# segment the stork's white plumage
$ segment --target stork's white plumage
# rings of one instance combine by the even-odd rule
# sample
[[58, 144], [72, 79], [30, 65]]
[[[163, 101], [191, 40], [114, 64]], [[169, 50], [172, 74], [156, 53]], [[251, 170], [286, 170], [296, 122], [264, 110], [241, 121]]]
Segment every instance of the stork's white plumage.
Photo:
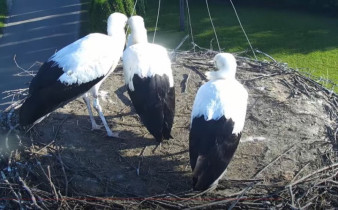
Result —
[[127, 43], [126, 48], [130, 47], [132, 45], [139, 43], [148, 43], [147, 31], [144, 25], [144, 21], [142, 17], [140, 16], [133, 16], [128, 20], [128, 24], [131, 30], [131, 34], [128, 35]]
[[175, 96], [174, 83], [171, 66], [171, 63], [166, 49], [160, 45], [148, 43], [147, 38], [147, 32], [145, 28], [143, 18], [139, 16], [133, 16], [129, 18], [128, 23], [131, 29], [131, 33], [128, 38], [128, 42], [127, 47], [123, 54], [123, 65], [125, 81], [132, 102], [143, 123], [151, 134], [153, 135], [158, 142], [160, 142], [164, 139], [172, 138], [170, 133], [171, 133], [175, 110]]
[[237, 66], [236, 61], [233, 55], [228, 53], [220, 53], [215, 56], [214, 61], [218, 71], [210, 72], [205, 73], [210, 81], [201, 86], [198, 91], [195, 99], [191, 116], [191, 127], [189, 139], [189, 144], [190, 162], [193, 172], [193, 186], [195, 190], [201, 190], [214, 189], [217, 185], [219, 180], [223, 175], [237, 148], [244, 125], [247, 106], [248, 94], [244, 87], [235, 79], [236, 70]]
[[76, 98], [82, 95], [87, 106], [92, 124], [92, 129], [99, 129], [100, 127], [95, 121], [92, 112], [89, 97], [90, 93], [94, 98], [93, 104], [99, 115], [106, 129], [108, 136], [118, 136], [111, 131], [104, 117], [98, 98], [98, 91], [100, 86], [104, 80], [116, 67], [122, 55], [125, 42], [125, 34], [124, 29], [128, 18], [124, 14], [118, 13], [114, 13], [109, 16], [107, 23], [107, 31], [108, 35], [97, 33], [90, 34], [78, 40], [63, 48], [52, 56], [42, 65], [37, 74], [31, 82], [29, 89], [29, 95], [23, 104], [20, 110], [20, 125], [26, 125], [31, 124], [63, 105]]
[[138, 75], [141, 78], [151, 78], [156, 75], [161, 76], [167, 76], [170, 88], [174, 88], [174, 81], [172, 73], [171, 64], [168, 54], [165, 48], [161, 46], [156, 44], [144, 43], [140, 43], [131, 46], [125, 50], [123, 57], [123, 65], [125, 70], [124, 73], [125, 82], [128, 86], [131, 91], [135, 90], [133, 82], [134, 75]]

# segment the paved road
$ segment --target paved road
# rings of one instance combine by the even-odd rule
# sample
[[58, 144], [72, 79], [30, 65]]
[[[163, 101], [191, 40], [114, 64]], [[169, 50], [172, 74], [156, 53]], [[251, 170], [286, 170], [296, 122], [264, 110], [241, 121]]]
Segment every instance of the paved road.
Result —
[[[57, 50], [78, 39], [79, 34], [81, 5], [79, 0], [56, 0], [52, 1], [40, 0], [14, 0], [9, 11], [9, 15], [3, 36], [0, 40], [0, 111], [7, 107], [11, 99], [3, 99], [4, 96], [3, 91], [8, 90], [28, 87], [28, 83], [33, 77], [12, 76], [18, 73], [24, 72], [17, 67], [13, 59], [16, 54], [16, 61], [22, 68], [27, 69], [37, 61], [42, 63], [51, 56]], [[31, 70], [37, 70], [39, 66], [34, 66]]]

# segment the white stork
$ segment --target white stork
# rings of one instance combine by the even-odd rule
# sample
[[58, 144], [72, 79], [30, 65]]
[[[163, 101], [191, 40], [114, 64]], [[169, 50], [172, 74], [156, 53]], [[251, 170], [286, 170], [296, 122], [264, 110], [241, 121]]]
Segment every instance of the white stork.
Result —
[[226, 169], [234, 154], [238, 146], [245, 120], [247, 106], [248, 94], [246, 90], [235, 78], [236, 70], [237, 66], [236, 61], [233, 55], [229, 53], [219, 53], [214, 58], [214, 62], [218, 71], [209, 72], [205, 73], [209, 81], [200, 87], [196, 95], [191, 116], [191, 126], [189, 138], [189, 146], [190, 162], [193, 172], [193, 189], [202, 191], [215, 189], [219, 181], [225, 173]]
[[160, 45], [148, 43], [147, 38], [147, 32], [145, 28], [143, 18], [139, 16], [133, 16], [129, 18], [128, 23], [131, 29], [131, 33], [128, 38], [127, 47], [123, 54], [123, 65], [125, 81], [129, 95], [137, 113], [148, 130], [155, 138], [160, 143], [163, 139], [172, 139], [171, 132], [175, 110], [175, 96], [174, 83], [171, 66], [171, 62], [168, 56], [166, 49]]
[[98, 92], [99, 88], [102, 83], [116, 67], [122, 55], [125, 42], [125, 33], [124, 29], [128, 18], [123, 14], [117, 12], [110, 15], [107, 22], [107, 31], [108, 35], [97, 33], [90, 34], [74, 42], [63, 48], [48, 59], [41, 67], [36, 75], [32, 80], [30, 84], [28, 97], [20, 108], [19, 119], [21, 125], [27, 125], [41, 121], [47, 114], [66, 104], [76, 98], [82, 95], [88, 109], [93, 130], [101, 128], [95, 121], [92, 112], [89, 97], [91, 93], [94, 99], [93, 105], [100, 117], [105, 127], [108, 136], [113, 137], [118, 137], [117, 133], [113, 133], [109, 127], [102, 112], [98, 97]]

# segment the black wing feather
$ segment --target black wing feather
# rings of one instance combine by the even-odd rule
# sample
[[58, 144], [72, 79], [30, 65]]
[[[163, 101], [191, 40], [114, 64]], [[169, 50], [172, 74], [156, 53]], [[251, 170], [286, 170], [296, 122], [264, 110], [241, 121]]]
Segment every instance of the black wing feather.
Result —
[[33, 123], [40, 118], [62, 106], [86, 92], [97, 83], [104, 78], [103, 76], [96, 79], [87, 83], [84, 83], [80, 85], [76, 84], [68, 85], [61, 83], [58, 79], [64, 72], [58, 67], [53, 64], [55, 63], [51, 61], [43, 64], [39, 70], [37, 74], [32, 80], [29, 89], [30, 94], [23, 104], [20, 109], [19, 116], [19, 120], [21, 125], [27, 125]]
[[136, 111], [140, 117], [143, 123], [151, 134], [153, 135], [158, 142], [160, 142], [164, 139], [172, 138], [170, 134], [172, 128], [175, 110], [175, 92], [174, 87], [170, 88], [169, 79], [166, 75], [162, 76], [156, 75], [152, 77], [141, 78], [140, 76], [134, 74], [133, 79], [134, 91], [131, 91], [128, 86], [128, 92], [134, 107]]
[[56, 82], [58, 79], [64, 72], [61, 68], [60, 69], [54, 61], [49, 61], [47, 62], [46, 62], [42, 65], [37, 73], [30, 83], [29, 90], [29, 94], [31, 94], [40, 89], [42, 89], [48, 87], [52, 84]]
[[190, 162], [193, 172], [193, 186], [195, 190], [206, 190], [219, 178], [227, 167], [233, 156], [237, 148], [241, 135], [242, 134], [232, 134], [234, 123], [231, 119], [227, 120], [224, 116], [217, 120], [212, 120], [206, 121], [203, 116], [193, 119], [189, 139], [189, 148]]

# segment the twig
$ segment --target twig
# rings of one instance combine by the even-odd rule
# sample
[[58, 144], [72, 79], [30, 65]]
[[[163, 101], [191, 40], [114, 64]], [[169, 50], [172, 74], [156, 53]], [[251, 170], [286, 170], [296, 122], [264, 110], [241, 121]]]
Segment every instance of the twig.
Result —
[[[2, 178], [4, 181], [9, 187], [14, 196], [17, 198], [17, 202], [19, 205], [21, 210], [22, 208], [23, 210], [22, 205], [22, 199], [20, 199], [21, 195], [19, 198], [19, 196], [14, 190], [11, 183], [9, 183], [9, 182], [3, 171], [0, 171]], [[14, 198], [13, 201], [16, 201]]]
[[139, 155], [139, 156], [141, 159], [140, 161], [139, 159], [137, 170], [136, 168], [137, 175], [138, 177], [140, 173], [140, 169], [141, 163], [143, 160], [143, 154], [145, 150], [147, 147], [148, 146], [144, 146]]
[[[113, 204], [115, 206], [112, 208], [116, 209], [119, 208], [124, 209], [126, 208], [122, 205], [115, 202], [112, 202], [113, 199], [97, 197], [89, 195], [85, 196], [88, 198], [92, 198], [92, 200], [95, 200], [107, 203]], [[103, 206], [110, 209], [112, 207], [110, 206], [106, 206], [102, 205], [103, 208]]]
[[299, 81], [299, 77], [295, 76], [294, 75], [294, 80], [299, 84], [300, 84], [304, 91], [300, 90], [302, 91], [304, 95], [309, 96], [307, 97], [311, 98], [311, 95], [307, 89], [304, 84], [304, 82]]
[[58, 126], [56, 132], [55, 130], [55, 134], [53, 140], [53, 141], [56, 140], [57, 136], [58, 135], [61, 128], [64, 123], [68, 118], [68, 116], [64, 117], [64, 118], [60, 123]]
[[190, 70], [185, 83], [184, 90], [184, 94], [186, 92], [188, 84], [190, 78], [191, 72], [191, 70]]
[[303, 182], [310, 177], [316, 174], [324, 171], [330, 169], [332, 169], [338, 166], [338, 163], [335, 163], [333, 164], [317, 170], [306, 176], [305, 176], [298, 180], [292, 183], [291, 183], [285, 187], [287, 187], [292, 186]]
[[309, 206], [312, 205], [312, 202], [310, 202], [308, 203], [302, 207], [301, 206], [300, 210], [307, 209], [308, 209]]
[[224, 181], [231, 182], [260, 182], [265, 180], [263, 179], [227, 179]]
[[297, 176], [299, 176], [299, 174], [311, 163], [307, 163], [304, 167], [301, 168], [298, 172], [293, 178], [290, 183], [294, 182]]
[[337, 185], [338, 188], [338, 182], [333, 180], [327, 180], [327, 182], [329, 182], [333, 184]]
[[272, 56], [268, 55], [268, 54], [256, 49], [255, 51], [261, 54], [262, 54], [267, 57], [271, 59], [274, 63], [278, 63]]
[[313, 186], [315, 186], [315, 187], [321, 184], [333, 179], [334, 178], [336, 178], [338, 174], [338, 169], [337, 172], [331, 176], [322, 180], [321, 180]]
[[297, 210], [299, 209], [294, 206], [288, 203], [285, 204], [290, 207], [292, 210]]
[[49, 164], [47, 167], [48, 175], [47, 177], [47, 175], [44, 171], [41, 165], [42, 164], [39, 164], [43, 172], [46, 176], [49, 182], [52, 189], [57, 202], [59, 201], [59, 197], [56, 190], [55, 186], [51, 179], [51, 173]]
[[64, 165], [64, 164], [60, 155], [59, 151], [58, 149], [58, 154], [57, 158], [59, 161], [61, 165], [62, 171], [64, 176], [65, 182], [65, 194], [67, 197], [68, 193], [68, 180]]
[[292, 186], [289, 186], [289, 189], [288, 187], [291, 199], [292, 206], [295, 206], [294, 199], [295, 197], [292, 190]]
[[236, 199], [228, 209], [230, 210], [234, 208], [238, 202], [243, 196], [247, 191], [251, 190], [256, 183], [251, 183], [248, 187], [244, 189], [240, 195], [238, 195]]
[[[17, 67], [26, 73], [27, 75], [35, 77], [34, 76], [36, 75], [33, 73], [28, 71], [34, 66], [36, 66], [34, 65], [38, 62], [36, 62], [33, 64], [27, 69], [25, 69], [19, 66], [16, 60], [16, 53], [13, 58], [14, 61]], [[19, 74], [18, 76], [20, 76]]]
[[[8, 125], [11, 130], [15, 129], [11, 122], [12, 115], [14, 111], [14, 109], [11, 109], [9, 113], [7, 115], [7, 123]], [[18, 126], [17, 124], [16, 127]]]
[[8, 112], [13, 109], [15, 110], [16, 109], [20, 106], [21, 106], [23, 100], [19, 100], [13, 103], [3, 111], [4, 113]]
[[206, 76], [202, 73], [196, 68], [194, 66], [190, 66], [185, 64], [183, 64], [183, 66], [192, 70], [199, 75], [202, 80], [207, 81], [207, 80]]
[[[105, 205], [95, 202], [90, 202], [84, 199], [78, 199], [66, 197], [63, 197], [63, 199], [64, 201], [69, 200], [76, 200], [78, 202], [82, 202], [80, 203], [86, 204], [87, 207], [92, 207], [94, 210], [95, 208], [94, 206], [100, 207], [104, 209], [108, 209], [112, 207]], [[114, 202], [114, 205], [119, 206], [119, 204], [115, 204]], [[116, 206], [115, 210], [117, 208]], [[76, 209], [75, 207], [74, 209]]]
[[272, 73], [274, 74], [262, 75], [254, 78], [243, 80], [242, 81], [244, 82], [251, 81], [264, 78], [268, 77], [272, 77], [278, 75], [280, 75], [280, 73]]
[[59, 197], [56, 191], [56, 189], [54, 183], [52, 182], [52, 178], [50, 170], [50, 166], [47, 166], [48, 174], [49, 175], [47, 175], [40, 162], [35, 158], [37, 164], [40, 168], [43, 173], [46, 177], [49, 183], [50, 187], [51, 187], [55, 197], [55, 199], [58, 203], [59, 199]]
[[30, 196], [34, 206], [38, 209], [42, 209], [41, 210], [43, 209], [37, 204], [36, 199], [34, 195], [31, 190], [22, 179], [19, 175], [18, 178], [18, 179], [21, 184], [22, 184], [23, 188], [27, 191]]
[[175, 49], [174, 48], [173, 54], [181, 47], [186, 40], [187, 39], [189, 38], [189, 34], [187, 34], [181, 41]]
[[234, 198], [228, 198], [230, 199], [226, 199], [219, 201], [213, 202], [201, 205], [188, 208], [184, 209], [185, 210], [203, 209], [209, 207], [217, 205], [219, 205], [223, 204], [223, 205], [232, 201], [236, 199]]
[[278, 160], [292, 149], [293, 149], [296, 144], [293, 145], [286, 150], [280, 155], [277, 157], [267, 165], [259, 171], [252, 177], [255, 178], [266, 169], [273, 164]]
[[[13, 103], [13, 99], [17, 96], [27, 95], [24, 93], [29, 89], [27, 88], [22, 88], [24, 89], [19, 89], [4, 91], [1, 93], [6, 94], [8, 95], [4, 97], [1, 99], [6, 99], [12, 97], [12, 101]], [[11, 106], [13, 106], [12, 104]]]
[[[242, 196], [248, 191], [252, 189], [252, 187], [258, 182], [253, 182], [255, 183], [252, 183], [244, 189], [238, 192], [228, 195], [226, 195], [226, 198], [229, 198], [223, 200], [210, 203], [205, 204], [198, 206], [187, 208], [186, 210], [198, 209], [212, 206], [217, 205], [224, 204], [228, 203], [232, 201], [237, 201], [233, 204], [235, 204], [233, 207], [236, 205], [239, 200], [243, 198]], [[205, 191], [203, 192], [191, 197], [192, 198], [194, 198], [198, 196], [196, 195], [200, 195], [205, 193]], [[235, 198], [230, 198], [234, 196], [238, 196]]]
[[330, 90], [324, 87], [312, 79], [308, 77], [301, 75], [303, 74], [298, 73], [298, 75], [300, 75], [303, 79], [312, 84], [316, 87], [320, 89], [325, 91], [326, 93], [330, 95], [330, 94], [336, 97], [338, 97], [338, 95]]
[[168, 202], [168, 201], [152, 200], [148, 200], [144, 202], [153, 203], [157, 203], [162, 206], [172, 209], [180, 209], [184, 206], [183, 205], [176, 203]]
[[52, 141], [43, 147], [39, 149], [39, 150], [34, 153], [39, 154], [40, 154], [41, 151], [46, 148], [50, 146], [54, 143], [56, 142], [53, 140]]

